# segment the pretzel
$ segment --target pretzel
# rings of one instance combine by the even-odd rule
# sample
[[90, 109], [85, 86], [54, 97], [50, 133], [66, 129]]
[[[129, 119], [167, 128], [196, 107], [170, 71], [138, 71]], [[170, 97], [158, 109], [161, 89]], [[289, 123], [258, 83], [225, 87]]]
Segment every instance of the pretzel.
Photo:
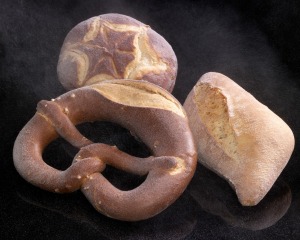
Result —
[[171, 92], [175, 83], [177, 72], [177, 61], [175, 53], [169, 43], [160, 35], [153, 30], [148, 26], [128, 16], [117, 14], [106, 14], [88, 19], [78, 24], [69, 32], [64, 41], [59, 58], [57, 69], [59, 79], [63, 86], [68, 90], [110, 79], [127, 79], [146, 80], [162, 87]]
[[[25, 126], [18, 135], [14, 146], [13, 155], [15, 167], [22, 177], [33, 185], [52, 192], [63, 193], [72, 192], [80, 189], [95, 208], [100, 212], [112, 218], [129, 221], [135, 221], [149, 218], [159, 213], [166, 208], [180, 196], [193, 176], [196, 165], [196, 152], [192, 136], [184, 110], [178, 101], [170, 93], [155, 85], [144, 81], [130, 80], [110, 80], [70, 91], [51, 101], [42, 101], [38, 103], [36, 114]], [[93, 142], [86, 138], [76, 129], [75, 125], [85, 122], [101, 121], [102, 120], [116, 123], [128, 129], [142, 140], [151, 150], [152, 156], [145, 158], [134, 157], [119, 150], [114, 146]], [[62, 172], [48, 165], [43, 161], [42, 153], [46, 146], [60, 135], [79, 150], [70, 167]], [[122, 191], [113, 186], [101, 173], [107, 164], [125, 171], [140, 175], [147, 175], [146, 180], [138, 187], [129, 191]]]

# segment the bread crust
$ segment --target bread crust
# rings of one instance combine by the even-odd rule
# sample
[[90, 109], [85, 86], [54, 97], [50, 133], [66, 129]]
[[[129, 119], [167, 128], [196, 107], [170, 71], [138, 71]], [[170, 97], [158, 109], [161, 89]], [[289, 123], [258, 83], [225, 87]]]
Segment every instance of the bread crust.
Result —
[[[154, 216], [166, 208], [180, 196], [193, 176], [197, 160], [197, 156], [192, 136], [184, 110], [177, 100], [165, 90], [153, 84], [144, 81], [124, 80], [112, 80], [70, 91], [51, 101], [41, 101], [38, 105], [37, 112], [21, 131], [16, 139], [13, 152], [14, 164], [21, 176], [33, 185], [49, 191], [61, 193], [70, 192], [80, 189], [98, 211], [110, 217], [122, 220], [131, 221], [141, 220]], [[148, 158], [136, 158], [122, 152], [115, 147], [102, 144], [94, 144], [79, 133], [75, 125], [84, 122], [102, 121], [115, 122], [128, 129], [145, 143], [152, 152], [152, 156]], [[64, 171], [60, 171], [46, 164], [42, 158], [43, 148], [60, 135], [80, 150], [71, 166]], [[129, 191], [121, 191], [110, 184], [100, 173], [104, 168], [106, 164], [140, 175], [148, 174], [146, 180], [138, 187]], [[116, 86], [121, 87], [123, 92], [124, 98], [114, 91]], [[132, 90], [137, 97], [130, 102], [126, 97], [130, 95]], [[154, 95], [159, 95], [159, 106], [153, 105]], [[143, 98], [138, 98], [140, 93]], [[111, 93], [117, 95], [112, 97]]]
[[88, 19], [78, 24], [69, 32], [64, 41], [59, 58], [57, 69], [59, 79], [63, 86], [68, 90], [110, 79], [128, 79], [145, 80], [160, 86], [170, 92], [172, 91], [175, 83], [177, 72], [177, 58], [170, 44], [160, 35], [153, 30], [148, 26], [130, 17], [124, 15], [111, 13], [102, 15]]
[[[293, 132], [284, 121], [268, 108], [257, 100], [249, 93], [229, 78], [219, 73], [210, 72], [203, 75], [188, 96], [184, 104], [184, 107], [187, 113], [199, 155], [199, 161], [204, 165], [228, 181], [235, 190], [241, 204], [245, 206], [252, 206], [258, 204], [268, 192], [288, 162], [293, 151], [295, 142]], [[209, 91], [218, 91], [219, 95], [223, 97], [227, 110], [227, 126], [231, 129], [234, 141], [235, 152], [234, 154], [228, 150], [228, 145], [222, 145], [222, 140], [216, 139], [199, 113], [201, 111], [207, 111], [205, 104], [199, 104], [197, 94], [206, 94], [202, 91], [198, 89], [202, 86], [206, 86]]]

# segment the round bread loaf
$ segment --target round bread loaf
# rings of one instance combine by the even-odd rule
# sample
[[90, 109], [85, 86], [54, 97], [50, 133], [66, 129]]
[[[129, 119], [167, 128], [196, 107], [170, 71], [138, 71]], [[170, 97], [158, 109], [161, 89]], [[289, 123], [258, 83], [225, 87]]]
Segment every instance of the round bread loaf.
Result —
[[203, 75], [188, 96], [184, 104], [184, 107], [187, 113], [197, 148], [200, 162], [227, 180], [235, 190], [241, 204], [247, 206], [252, 206], [257, 204], [268, 192], [286, 165], [294, 149], [294, 135], [288, 125], [279, 117], [267, 107], [258, 101], [250, 94], [229, 78], [219, 73], [208, 73]]
[[128, 16], [117, 14], [104, 14], [87, 20], [80, 23], [69, 32], [64, 41], [59, 58], [57, 69], [59, 79], [63, 86], [68, 90], [110, 79], [126, 79], [145, 80], [160, 86], [170, 92], [172, 91], [175, 83], [177, 72], [177, 61], [176, 56], [172, 48], [166, 40], [148, 26]]

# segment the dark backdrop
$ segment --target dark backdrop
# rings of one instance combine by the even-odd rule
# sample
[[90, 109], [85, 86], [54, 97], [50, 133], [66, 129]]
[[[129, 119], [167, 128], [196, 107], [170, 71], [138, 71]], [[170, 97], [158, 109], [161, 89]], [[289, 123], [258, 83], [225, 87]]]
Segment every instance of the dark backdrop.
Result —
[[[0, 83], [1, 141], [0, 148], [1, 158], [0, 233], [1, 239], [163, 239], [300, 239], [300, 163], [299, 159], [300, 115], [300, 9], [298, 0], [282, 1], [272, 0], [260, 1], [256, 0], [240, 1], [233, 0], [221, 1], [141, 1], [117, 0], [107, 1], [95, 0], [91, 1], [67, 0], [60, 1], [2, 0], [0, 6]], [[177, 56], [179, 66], [177, 80], [173, 94], [182, 104], [193, 86], [201, 75], [209, 71], [221, 72], [233, 79], [287, 122], [294, 132], [296, 140], [295, 150], [287, 166], [268, 195], [257, 207], [243, 208], [239, 205], [233, 192], [227, 183], [200, 165], [191, 184], [179, 200], [160, 215], [146, 221], [134, 223], [127, 223], [109, 219], [96, 212], [79, 192], [66, 195], [58, 195], [42, 191], [26, 183], [18, 174], [14, 168], [12, 160], [12, 147], [17, 134], [35, 112], [36, 103], [43, 99], [52, 99], [65, 92], [57, 79], [56, 66], [61, 45], [68, 31], [78, 23], [93, 16], [111, 12], [125, 14], [144, 22], [166, 38], [173, 48]], [[80, 126], [81, 131], [95, 140], [117, 145], [120, 149], [133, 154], [143, 156], [148, 154], [146, 146], [134, 140], [127, 130], [109, 123], [94, 123]], [[57, 140], [47, 148], [44, 157], [49, 164], [62, 169], [67, 167], [76, 152], [63, 140]], [[125, 188], [135, 186], [141, 179], [121, 173], [109, 168], [106, 173], [113, 183]]]

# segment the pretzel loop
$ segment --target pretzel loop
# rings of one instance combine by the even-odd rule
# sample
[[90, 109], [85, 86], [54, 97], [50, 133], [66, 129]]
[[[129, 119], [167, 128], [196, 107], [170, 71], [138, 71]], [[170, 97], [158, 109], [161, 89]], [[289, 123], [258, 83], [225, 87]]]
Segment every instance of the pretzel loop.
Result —
[[[139, 175], [143, 175], [147, 174], [146, 180], [138, 187], [131, 191], [122, 191], [116, 188], [99, 173], [95, 173], [88, 176], [86, 181], [82, 184], [81, 190], [97, 210], [104, 213], [107, 216], [115, 218], [117, 215], [119, 219], [125, 219], [132, 215], [136, 218], [138, 215], [142, 216], [145, 211], [149, 211], [149, 205], [151, 209], [159, 199], [168, 196], [172, 191], [172, 189], [163, 187], [164, 185], [168, 186], [170, 183], [170, 179], [169, 170], [177, 167], [177, 160], [175, 157], [169, 156], [141, 158], [134, 157], [123, 152], [114, 147], [103, 144], [93, 144], [81, 149], [79, 153], [75, 157], [75, 161], [81, 161], [93, 158], [98, 159], [104, 163], [125, 171]], [[157, 195], [158, 191], [161, 194]], [[164, 189], [163, 193], [160, 192]]]

